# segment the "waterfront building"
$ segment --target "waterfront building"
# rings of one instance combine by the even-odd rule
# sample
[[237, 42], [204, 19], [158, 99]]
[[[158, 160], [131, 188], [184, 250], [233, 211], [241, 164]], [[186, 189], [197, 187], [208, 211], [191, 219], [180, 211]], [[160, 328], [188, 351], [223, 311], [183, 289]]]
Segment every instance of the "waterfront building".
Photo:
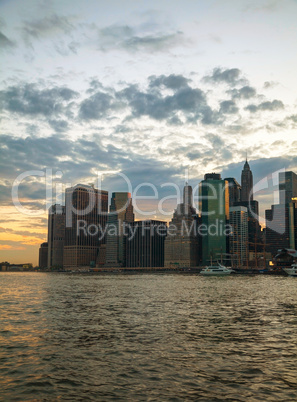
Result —
[[248, 249], [247, 245], [248, 237], [248, 212], [246, 207], [240, 206], [236, 206], [234, 207], [230, 207], [230, 216], [229, 221], [232, 228], [232, 232], [229, 238], [230, 244], [230, 251], [234, 265], [241, 266], [245, 264], [248, 256], [247, 255]]
[[39, 250], [39, 267], [41, 268], [45, 268], [47, 267], [48, 257], [48, 244], [49, 243], [45, 242], [41, 244]]
[[252, 201], [253, 199], [253, 175], [247, 160], [246, 160], [241, 176], [241, 201], [247, 202], [248, 201]]
[[179, 204], [174, 212], [172, 220], [169, 224], [168, 233], [165, 242], [165, 259], [164, 263], [165, 267], [196, 267], [199, 263], [199, 252], [198, 221], [195, 208], [193, 207], [192, 192], [192, 187], [186, 184], [183, 193], [183, 202]]
[[241, 187], [240, 185], [235, 178], [226, 178], [224, 179], [228, 182], [229, 194], [229, 207], [231, 207], [235, 205], [235, 203], [240, 202], [241, 198]]
[[50, 207], [48, 215], [48, 257], [47, 268], [63, 268], [63, 255], [65, 232], [65, 206], [56, 204]]
[[125, 225], [134, 221], [133, 205], [132, 204], [131, 194], [127, 192], [114, 192], [112, 195], [110, 207], [110, 211], [108, 215], [106, 245], [106, 257], [105, 266], [110, 268], [115, 267], [124, 267], [126, 262], [126, 248]]
[[200, 231], [202, 235], [202, 261], [203, 265], [208, 265], [212, 260], [214, 261], [219, 259], [226, 254], [227, 248], [226, 223], [229, 219], [229, 196], [228, 181], [222, 180], [220, 174], [213, 173], [211, 174], [206, 174], [203, 181], [201, 181], [199, 188], [199, 195], [200, 199], [199, 203], [200, 207], [203, 233]]
[[290, 172], [279, 172], [279, 204], [273, 205], [270, 207], [272, 208], [265, 211], [266, 227], [266, 247], [274, 256], [279, 249], [297, 249], [297, 176], [294, 172], [288, 171]]
[[108, 209], [108, 192], [93, 188], [95, 187], [79, 184], [66, 190], [65, 199], [66, 206], [65, 207], [66, 216], [65, 225], [65, 239], [63, 259], [64, 269], [69, 269], [74, 270], [88, 267], [95, 264], [99, 248], [101, 244], [105, 243], [105, 237], [101, 235], [105, 231]]
[[247, 208], [248, 216], [248, 238], [247, 242], [249, 253], [255, 253], [263, 251], [263, 244], [261, 232], [261, 227], [258, 220], [259, 212], [259, 206], [258, 201], [253, 199], [253, 175], [247, 160], [242, 171], [241, 180], [241, 196], [240, 200], [234, 201], [232, 206], [240, 207], [241, 206]]
[[239, 207], [241, 206], [246, 208], [248, 215], [248, 248], [250, 252], [259, 252], [263, 251], [263, 241], [262, 237], [261, 228], [258, 218], [259, 214], [259, 204], [257, 200], [251, 200], [249, 201], [244, 201], [234, 202], [234, 206]]
[[143, 221], [139, 221], [128, 223], [129, 229], [126, 234], [126, 267], [164, 267], [164, 245], [167, 229], [166, 223], [162, 221], [152, 220], [147, 220]]
[[295, 173], [291, 171], [286, 171], [288, 172], [280, 172], [279, 175], [279, 199], [280, 204], [288, 204], [297, 199], [297, 176]]
[[297, 249], [297, 201], [294, 200], [292, 203], [272, 205], [271, 208], [265, 211], [266, 228], [266, 249], [274, 255], [276, 255], [279, 249]]

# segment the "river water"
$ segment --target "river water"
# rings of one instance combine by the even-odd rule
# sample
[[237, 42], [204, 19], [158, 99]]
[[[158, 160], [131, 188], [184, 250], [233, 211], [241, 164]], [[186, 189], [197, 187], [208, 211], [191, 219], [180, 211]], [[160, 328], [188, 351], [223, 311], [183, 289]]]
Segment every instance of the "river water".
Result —
[[297, 278], [264, 276], [237, 276], [210, 278], [192, 274], [87, 275], [39, 273], [0, 273], [0, 399], [6, 401], [52, 401], [56, 400], [81, 401], [105, 401], [112, 400], [133, 401], [234, 400], [297, 401]]

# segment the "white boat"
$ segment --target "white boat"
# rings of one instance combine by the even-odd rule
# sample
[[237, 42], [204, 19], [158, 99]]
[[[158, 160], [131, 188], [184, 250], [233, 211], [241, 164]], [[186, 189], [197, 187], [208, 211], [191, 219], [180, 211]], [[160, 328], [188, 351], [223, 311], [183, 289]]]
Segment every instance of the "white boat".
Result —
[[290, 276], [297, 276], [297, 263], [293, 264], [292, 264], [290, 268], [283, 268], [284, 271]]
[[226, 267], [219, 263], [218, 265], [214, 265], [208, 266], [201, 270], [200, 274], [203, 275], [228, 275], [235, 271], [231, 269]]

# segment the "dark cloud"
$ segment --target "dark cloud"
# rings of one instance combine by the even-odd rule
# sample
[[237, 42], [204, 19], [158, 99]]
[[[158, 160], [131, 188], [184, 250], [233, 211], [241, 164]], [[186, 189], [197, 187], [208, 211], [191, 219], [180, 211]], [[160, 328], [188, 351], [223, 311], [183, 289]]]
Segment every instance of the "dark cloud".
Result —
[[203, 154], [199, 151], [191, 151], [186, 154], [187, 158], [191, 160], [191, 161], [199, 159], [202, 155]]
[[24, 84], [20, 83], [19, 85], [10, 87], [5, 90], [0, 91], [0, 101], [1, 108], [14, 113], [18, 113], [26, 115], [41, 115], [48, 116], [57, 115], [63, 112], [68, 102], [77, 97], [78, 93], [66, 87], [55, 87], [48, 89], [39, 89], [36, 84]]
[[177, 45], [182, 44], [184, 40], [183, 33], [179, 31], [171, 33], [156, 32], [150, 33], [142, 33], [140, 27], [133, 27], [126, 25], [112, 25], [107, 27], [106, 27], [99, 30], [99, 48], [103, 51], [108, 51], [106, 50], [121, 48], [131, 52], [141, 51], [162, 51]]
[[239, 110], [235, 103], [236, 102], [230, 101], [223, 101], [221, 102], [220, 103], [220, 108], [219, 112], [223, 114], [234, 114], [238, 113]]
[[[189, 122], [195, 122], [200, 119], [205, 124], [210, 124], [215, 122], [215, 115], [208, 105], [205, 93], [201, 90], [197, 88], [192, 88], [188, 86], [179, 88], [175, 91], [173, 95], [162, 95], [161, 91], [156, 91], [154, 85], [152, 90], [141, 91], [137, 86], [133, 85], [119, 92], [118, 95], [121, 99], [125, 99], [132, 110], [132, 117], [137, 118], [143, 116], [148, 116], [157, 120], [169, 120], [174, 118], [178, 112], [182, 112], [183, 114]], [[166, 77], [161, 77], [160, 80], [156, 77], [153, 81], [158, 82], [166, 82]], [[180, 119], [175, 121], [179, 124]]]
[[187, 87], [190, 80], [181, 75], [178, 75], [172, 74], [168, 76], [163, 75], [159, 76], [150, 76], [149, 79], [149, 86], [152, 87], [158, 87], [163, 86], [170, 89], [175, 90], [179, 89], [183, 87]]
[[269, 89], [274, 87], [278, 85], [278, 83], [273, 81], [268, 81], [264, 82], [264, 86], [263, 84], [264, 89]]
[[284, 105], [282, 101], [278, 100], [275, 100], [271, 101], [267, 101], [263, 102], [258, 105], [251, 104], [244, 108], [247, 110], [251, 112], [251, 113], [255, 113], [259, 111], [274, 111], [282, 109], [284, 109]]
[[297, 123], [297, 115], [290, 115], [292, 116], [289, 117], [287, 118], [295, 123]]
[[226, 92], [229, 93], [230, 93], [232, 97], [232, 99], [249, 99], [256, 96], [256, 92], [255, 88], [249, 86], [245, 86], [239, 89], [233, 89]]
[[15, 43], [9, 39], [1, 32], [0, 33], [0, 49], [3, 48], [11, 48], [15, 47]]
[[[11, 187], [13, 182], [20, 173], [31, 171], [32, 175], [24, 180], [19, 187], [19, 194], [23, 205], [28, 208], [37, 209], [44, 207], [45, 193], [45, 179], [35, 174], [40, 171], [45, 172], [46, 168], [51, 169], [54, 175], [58, 170], [62, 171], [62, 178], [58, 181], [75, 184], [79, 182], [86, 183], [95, 182], [97, 177], [93, 171], [120, 171], [126, 175], [134, 188], [140, 183], [153, 181], [156, 186], [170, 180], [174, 182], [179, 181], [182, 171], [182, 166], [168, 166], [162, 162], [152, 157], [148, 157], [119, 148], [114, 145], [103, 147], [98, 136], [83, 137], [75, 141], [55, 136], [45, 138], [29, 137], [25, 139], [2, 136], [0, 151], [0, 167], [7, 180], [0, 187], [1, 204], [11, 205]], [[106, 174], [104, 178], [103, 188], [112, 191], [127, 191], [127, 185], [124, 179], [118, 175]], [[87, 176], [89, 182], [84, 181]]]
[[79, 117], [84, 120], [89, 120], [100, 119], [106, 117], [108, 112], [121, 108], [121, 103], [117, 101], [112, 95], [104, 93], [99, 91], [92, 95], [88, 98], [83, 101], [80, 106]]
[[206, 82], [219, 83], [225, 83], [231, 86], [234, 86], [240, 84], [245, 84], [246, 80], [242, 78], [241, 77], [241, 72], [238, 68], [226, 69], [224, 70], [218, 67], [213, 70], [212, 74], [204, 77], [204, 81]]
[[[207, 102], [206, 94], [200, 88], [192, 88], [187, 84], [191, 81], [180, 75], [172, 75], [166, 76], [150, 76], [147, 89], [141, 89], [136, 85], [131, 85], [127, 84], [122, 90], [116, 92], [110, 88], [105, 88], [105, 92], [99, 91], [93, 93], [87, 98], [80, 103], [79, 117], [84, 120], [96, 120], [106, 118], [113, 112], [123, 110], [131, 114], [125, 117], [129, 120], [139, 118], [143, 116], [147, 116], [156, 120], [166, 120], [169, 125], [178, 125], [182, 124], [183, 118], [188, 122], [195, 123], [199, 120], [204, 124], [216, 124], [219, 118], [219, 113], [212, 110]], [[92, 88], [96, 88], [102, 85], [98, 82], [93, 80]], [[169, 87], [174, 92], [169, 95], [162, 90]]]
[[165, 35], [160, 34], [143, 36], [144, 37], [136, 36], [128, 39], [122, 43], [123, 47], [131, 51], [145, 50], [148, 51], [162, 51], [182, 43], [183, 36], [183, 32], [176, 32], [176, 33]]
[[49, 125], [57, 132], [63, 132], [67, 131], [68, 127], [68, 122], [65, 120], [49, 120]]
[[35, 19], [30, 21], [26, 21], [23, 26], [22, 29], [25, 40], [29, 43], [32, 38], [37, 39], [41, 37], [46, 37], [63, 33], [68, 34], [75, 29], [75, 25], [71, 21], [71, 19], [55, 14], [51, 14], [53, 15], [40, 19]]

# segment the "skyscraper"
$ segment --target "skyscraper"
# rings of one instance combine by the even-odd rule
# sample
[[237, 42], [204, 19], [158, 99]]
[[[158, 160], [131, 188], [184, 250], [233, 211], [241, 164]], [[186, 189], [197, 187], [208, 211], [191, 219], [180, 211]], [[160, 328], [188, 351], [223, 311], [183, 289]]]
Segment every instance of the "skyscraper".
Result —
[[124, 234], [126, 224], [134, 221], [133, 205], [132, 204], [131, 194], [127, 192], [113, 192], [111, 200], [110, 211], [108, 215], [107, 227], [106, 250], [106, 260], [105, 267], [125, 267], [126, 257], [126, 238]]
[[165, 259], [164, 263], [165, 267], [193, 267], [199, 265], [199, 246], [197, 230], [198, 229], [196, 212], [192, 203], [192, 187], [187, 184], [185, 185], [183, 193], [183, 202], [177, 206], [172, 219], [169, 225], [168, 232], [165, 242]]
[[277, 253], [278, 249], [289, 248], [295, 248], [295, 237], [293, 232], [292, 234], [292, 223], [293, 209], [289, 207], [289, 204], [277, 204], [270, 207], [272, 208], [265, 211], [266, 231], [266, 250], [274, 255], [278, 254]]
[[270, 209], [265, 211], [266, 225], [266, 248], [274, 255], [276, 254], [278, 249], [287, 248], [297, 249], [297, 176], [294, 172], [288, 171], [290, 172], [279, 172], [279, 194], [280, 204], [272, 205]]
[[200, 202], [199, 200], [201, 215], [203, 232], [202, 237], [202, 261], [203, 265], [207, 265], [210, 261], [219, 259], [226, 251], [227, 241], [225, 229], [226, 229], [226, 222], [229, 218], [229, 195], [228, 182], [221, 179], [221, 175], [213, 173], [211, 174], [206, 174], [204, 180], [200, 183], [199, 192]]
[[95, 264], [100, 244], [105, 243], [105, 238], [100, 235], [105, 229], [107, 219], [108, 205], [108, 192], [96, 189], [91, 186], [79, 184], [66, 190], [65, 199], [66, 204], [65, 209], [66, 214], [65, 233], [65, 239], [63, 261], [64, 268], [73, 270], [82, 267], [88, 267], [92, 264]]
[[246, 207], [238, 206], [230, 207], [230, 218], [229, 222], [232, 227], [232, 233], [229, 238], [230, 244], [230, 251], [233, 260], [236, 265], [241, 265], [246, 264], [248, 247], [247, 248], [248, 234], [248, 215]]
[[248, 201], [252, 201], [253, 199], [253, 175], [247, 160], [246, 160], [241, 176], [241, 201], [247, 202]]
[[47, 267], [48, 255], [48, 244], [49, 243], [45, 242], [41, 244], [39, 250], [39, 268], [45, 268]]
[[228, 182], [229, 194], [229, 207], [232, 207], [235, 203], [240, 201], [241, 197], [241, 187], [240, 185], [235, 178], [226, 178], [224, 179]]
[[47, 267], [50, 268], [54, 267], [59, 268], [63, 268], [63, 253], [65, 233], [65, 206], [56, 204], [50, 207], [48, 215], [48, 258]]
[[141, 221], [131, 222], [129, 225], [131, 230], [126, 237], [126, 267], [164, 267], [164, 242], [165, 240], [167, 227], [165, 222], [153, 220]]
[[297, 176], [294, 172], [290, 171], [286, 171], [288, 172], [280, 172], [279, 175], [279, 192], [280, 204], [286, 204], [291, 203], [293, 199], [297, 199]]

